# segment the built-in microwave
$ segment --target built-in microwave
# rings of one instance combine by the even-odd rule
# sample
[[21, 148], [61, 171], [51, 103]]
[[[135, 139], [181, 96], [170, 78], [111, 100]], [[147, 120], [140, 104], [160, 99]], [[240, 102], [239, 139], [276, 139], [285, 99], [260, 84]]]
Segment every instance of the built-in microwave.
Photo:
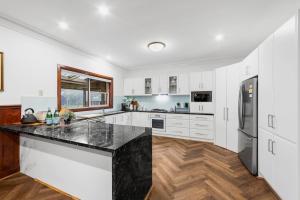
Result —
[[212, 102], [212, 91], [193, 91], [195, 92], [191, 92], [191, 102]]

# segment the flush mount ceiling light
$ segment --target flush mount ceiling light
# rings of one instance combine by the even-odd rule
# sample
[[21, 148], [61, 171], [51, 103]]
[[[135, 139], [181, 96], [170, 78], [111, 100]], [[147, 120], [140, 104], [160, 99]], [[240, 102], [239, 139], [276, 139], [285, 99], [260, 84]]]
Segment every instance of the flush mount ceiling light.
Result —
[[102, 5], [98, 7], [98, 11], [102, 16], [106, 16], [110, 14], [110, 10], [108, 6], [104, 5]]
[[162, 42], [152, 42], [147, 45], [150, 50], [154, 52], [158, 52], [163, 50], [166, 46], [166, 44]]
[[215, 40], [218, 41], [222, 41], [224, 39], [224, 35], [222, 34], [218, 34], [217, 36], [216, 34]]
[[69, 28], [68, 22], [67, 24], [65, 21], [61, 21], [57, 23], [59, 24], [58, 25], [60, 29], [64, 30], [68, 30]]

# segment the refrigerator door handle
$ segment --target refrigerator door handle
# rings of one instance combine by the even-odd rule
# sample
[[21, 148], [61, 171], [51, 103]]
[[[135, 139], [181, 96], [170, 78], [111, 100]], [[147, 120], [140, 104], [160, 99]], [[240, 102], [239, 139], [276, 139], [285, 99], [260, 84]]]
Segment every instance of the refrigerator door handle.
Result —
[[240, 88], [239, 94], [238, 109], [239, 124], [239, 127], [242, 128], [242, 122], [240, 121], [242, 121], [241, 106], [241, 101], [242, 89], [242, 85]]

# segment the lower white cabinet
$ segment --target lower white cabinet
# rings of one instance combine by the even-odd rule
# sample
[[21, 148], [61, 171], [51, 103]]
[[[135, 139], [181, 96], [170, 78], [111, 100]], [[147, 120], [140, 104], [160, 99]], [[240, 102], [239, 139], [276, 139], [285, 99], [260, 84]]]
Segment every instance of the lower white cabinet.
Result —
[[195, 138], [207, 140], [210, 140], [214, 139], [214, 120], [213, 116], [208, 116], [202, 115], [204, 116], [198, 115], [190, 115], [190, 137]]
[[189, 137], [189, 115], [173, 114], [167, 114], [166, 117], [166, 134], [169, 135], [180, 136], [185, 137]]
[[131, 113], [132, 117], [132, 126], [149, 127], [151, 126], [150, 119], [150, 114], [145, 112], [133, 112]]
[[296, 144], [292, 143], [269, 132], [263, 129], [259, 129], [259, 172], [268, 182], [282, 199], [287, 200], [297, 200], [297, 165], [297, 149]]

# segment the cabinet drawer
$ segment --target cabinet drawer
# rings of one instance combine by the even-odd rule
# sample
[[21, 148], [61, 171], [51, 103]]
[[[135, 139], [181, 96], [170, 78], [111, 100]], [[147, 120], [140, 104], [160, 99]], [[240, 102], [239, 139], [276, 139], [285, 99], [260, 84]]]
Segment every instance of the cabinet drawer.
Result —
[[190, 120], [197, 121], [212, 121], [214, 117], [209, 115], [190, 115]]
[[190, 129], [190, 137], [205, 139], [209, 139], [209, 140], [213, 139], [214, 135], [213, 136], [213, 131], [211, 130], [206, 130], [194, 129]]
[[166, 132], [166, 134], [171, 135], [177, 136], [181, 136], [188, 137], [189, 135], [189, 128], [181, 128], [171, 127], [167, 127]]
[[211, 121], [190, 121], [190, 128], [195, 129], [201, 129], [212, 130], [213, 128], [213, 122]]
[[184, 120], [189, 120], [189, 115], [187, 114], [168, 114], [167, 117], [167, 119], [171, 119]]
[[166, 121], [166, 125], [167, 129], [169, 126], [170, 128], [175, 127], [189, 128], [189, 120], [183, 120], [171, 119], [167, 119]]

